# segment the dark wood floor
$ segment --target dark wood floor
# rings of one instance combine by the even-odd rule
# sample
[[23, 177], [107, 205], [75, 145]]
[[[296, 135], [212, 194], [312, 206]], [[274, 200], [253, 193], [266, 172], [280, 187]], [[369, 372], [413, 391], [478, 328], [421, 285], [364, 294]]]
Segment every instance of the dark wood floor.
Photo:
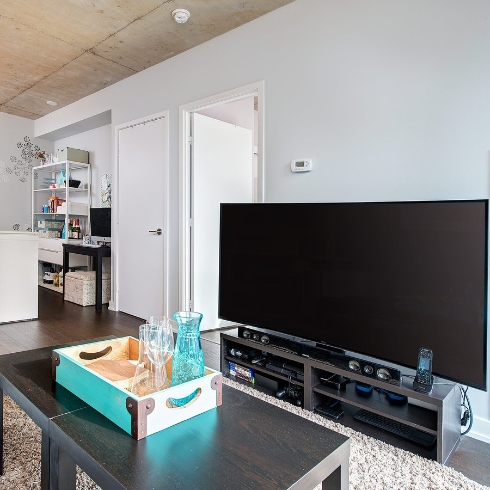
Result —
[[[0, 324], [0, 355], [70, 342], [83, 341], [109, 335], [123, 336], [130, 335], [138, 337], [138, 326], [142, 323], [142, 319], [118, 312], [108, 311], [107, 304], [103, 306], [102, 312], [97, 313], [94, 307], [84, 307], [68, 302], [63, 302], [61, 294], [39, 287], [39, 318], [35, 321]], [[450, 458], [448, 465], [461, 472], [470, 478], [484, 485], [490, 486], [490, 470], [488, 464], [490, 460], [490, 445], [464, 435], [459, 446]], [[207, 366], [214, 369], [219, 369], [219, 332], [209, 332], [202, 335], [202, 342]]]

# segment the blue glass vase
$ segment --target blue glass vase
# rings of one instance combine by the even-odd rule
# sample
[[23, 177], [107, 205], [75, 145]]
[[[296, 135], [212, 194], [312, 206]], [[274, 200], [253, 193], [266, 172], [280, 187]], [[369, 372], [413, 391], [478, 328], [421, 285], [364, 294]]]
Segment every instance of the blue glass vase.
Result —
[[[172, 386], [184, 383], [200, 377], [204, 376], [204, 356], [201, 344], [200, 333], [200, 325], [203, 315], [197, 312], [186, 311], [188, 312], [177, 312], [172, 315], [178, 326], [177, 336], [172, 365]], [[179, 406], [184, 405], [194, 398], [194, 394], [178, 401]]]

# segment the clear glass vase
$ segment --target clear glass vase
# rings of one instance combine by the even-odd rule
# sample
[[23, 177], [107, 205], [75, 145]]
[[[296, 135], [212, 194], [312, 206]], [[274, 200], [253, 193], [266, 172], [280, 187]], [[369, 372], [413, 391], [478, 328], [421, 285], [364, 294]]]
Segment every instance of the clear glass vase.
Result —
[[[203, 316], [200, 312], [177, 312], [172, 315], [178, 326], [177, 337], [174, 352], [172, 368], [172, 385], [175, 386], [200, 377], [204, 376], [204, 356], [201, 344], [200, 333], [200, 324]], [[176, 405], [181, 406], [189, 402], [194, 396], [194, 394], [189, 397], [174, 402]]]
[[157, 391], [164, 389], [170, 385], [166, 373], [162, 342], [163, 342], [162, 329], [159, 325], [142, 324], [139, 328], [139, 357], [136, 367], [136, 371], [131, 384], [130, 391], [140, 397], [146, 396]]

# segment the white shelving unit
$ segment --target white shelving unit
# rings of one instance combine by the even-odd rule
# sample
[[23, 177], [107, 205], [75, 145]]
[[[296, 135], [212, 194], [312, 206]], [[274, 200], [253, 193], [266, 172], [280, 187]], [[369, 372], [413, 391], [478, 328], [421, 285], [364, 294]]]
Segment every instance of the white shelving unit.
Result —
[[[32, 230], [40, 232], [38, 261], [54, 264], [56, 268], [61, 268], [63, 261], [63, 243], [81, 243], [83, 240], [77, 240], [67, 237], [61, 238], [63, 224], [66, 230], [71, 219], [78, 218], [83, 232], [89, 229], [89, 212], [91, 204], [91, 169], [90, 164], [66, 160], [61, 162], [33, 167], [32, 190]], [[66, 201], [66, 208], [58, 208], [55, 213], [43, 212], [42, 207], [49, 204], [49, 200], [52, 195]], [[71, 267], [87, 266], [87, 257], [73, 255], [69, 262]], [[68, 186], [70, 180], [78, 180], [82, 183], [77, 187]], [[62, 292], [62, 288], [54, 288], [49, 284], [43, 285], [41, 276], [40, 285]], [[66, 182], [64, 186], [59, 182], [61, 173], [64, 172]], [[51, 188], [52, 184], [56, 184], [56, 188]]]

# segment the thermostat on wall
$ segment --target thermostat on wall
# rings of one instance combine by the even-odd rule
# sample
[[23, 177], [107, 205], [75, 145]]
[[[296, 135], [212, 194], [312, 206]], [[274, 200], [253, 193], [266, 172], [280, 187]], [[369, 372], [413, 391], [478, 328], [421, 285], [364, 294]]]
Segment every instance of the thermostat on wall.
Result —
[[291, 171], [294, 172], [306, 172], [311, 171], [312, 167], [312, 160], [310, 159], [300, 159], [296, 160], [291, 161]]

